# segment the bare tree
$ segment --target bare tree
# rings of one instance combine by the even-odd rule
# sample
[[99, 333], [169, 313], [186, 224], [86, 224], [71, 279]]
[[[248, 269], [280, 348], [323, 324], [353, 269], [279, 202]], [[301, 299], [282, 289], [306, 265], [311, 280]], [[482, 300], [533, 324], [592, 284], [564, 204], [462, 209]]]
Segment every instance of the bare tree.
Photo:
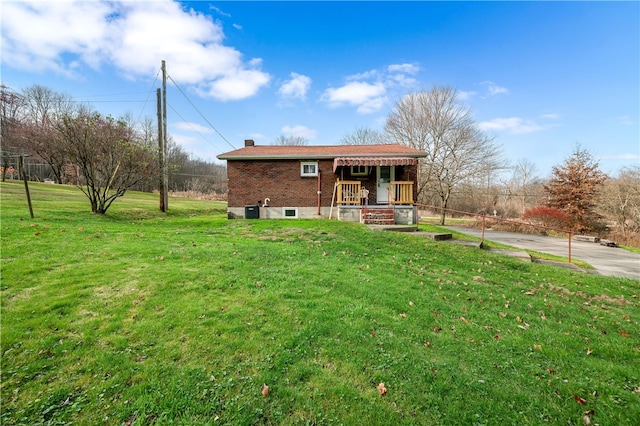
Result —
[[630, 232], [640, 232], [640, 166], [636, 165], [621, 170], [617, 178], [607, 181], [601, 194], [598, 205], [598, 211], [608, 218], [615, 222], [615, 223], [625, 239]]
[[433, 89], [410, 94], [402, 98], [395, 106], [388, 117], [385, 128], [386, 134], [392, 141], [425, 151], [428, 155], [421, 163], [419, 170], [419, 185], [418, 190], [419, 198], [425, 199], [429, 194], [436, 194], [440, 201], [441, 213], [440, 223], [444, 224], [448, 202], [455, 187], [467, 181], [483, 179], [504, 166], [501, 151], [492, 138], [483, 133], [475, 123], [470, 110], [457, 102], [457, 92], [449, 87], [434, 87]]
[[378, 131], [363, 126], [358, 128], [351, 133], [343, 136], [340, 142], [345, 145], [365, 145], [380, 144], [384, 143], [384, 137], [382, 133]]
[[11, 156], [16, 155], [21, 151], [24, 137], [23, 119], [22, 114], [24, 102], [24, 98], [20, 95], [5, 85], [0, 85], [0, 132], [1, 172], [3, 182], [5, 181], [7, 172], [9, 168]]
[[303, 146], [308, 145], [308, 140], [301, 136], [291, 136], [279, 135], [274, 141], [272, 145], [291, 146]]
[[544, 187], [548, 197], [548, 205], [559, 209], [569, 214], [573, 228], [580, 232], [590, 230], [594, 228], [599, 217], [595, 211], [596, 202], [600, 191], [608, 176], [599, 169], [599, 164], [588, 151], [577, 146], [571, 156], [566, 159], [562, 165], [554, 166], [552, 170], [553, 176]]
[[71, 162], [79, 167], [81, 175], [77, 185], [90, 200], [92, 212], [104, 214], [115, 200], [125, 194], [126, 190], [156, 175], [157, 171], [156, 151], [154, 146], [146, 146], [138, 141], [134, 130], [124, 122], [95, 113], [82, 112], [72, 115], [63, 115], [54, 125], [60, 139], [60, 145], [67, 154]]
[[511, 205], [511, 209], [516, 210], [519, 215], [523, 214], [527, 207], [527, 199], [533, 197], [535, 191], [532, 187], [532, 183], [538, 179], [536, 172], [536, 165], [528, 159], [524, 158], [519, 160], [516, 164], [510, 167], [511, 173], [509, 180], [503, 181], [503, 186], [506, 193], [506, 205]]
[[70, 114], [76, 107], [68, 95], [60, 93], [39, 85], [34, 85], [23, 90], [23, 96], [25, 100], [25, 121], [27, 132], [28, 145], [32, 153], [40, 157], [50, 166], [56, 181], [60, 183], [65, 183], [65, 168], [68, 162], [65, 151], [60, 149], [59, 142], [56, 138], [56, 133], [53, 128], [53, 122], [57, 116]]

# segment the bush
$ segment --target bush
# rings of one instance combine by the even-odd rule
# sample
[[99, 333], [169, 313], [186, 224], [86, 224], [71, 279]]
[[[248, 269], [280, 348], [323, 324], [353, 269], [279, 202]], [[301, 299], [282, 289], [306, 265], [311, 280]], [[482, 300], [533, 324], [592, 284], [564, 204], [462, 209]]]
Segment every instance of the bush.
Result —
[[569, 227], [571, 219], [568, 214], [554, 207], [539, 205], [526, 210], [523, 214], [523, 218], [537, 224], [552, 228], [565, 229]]

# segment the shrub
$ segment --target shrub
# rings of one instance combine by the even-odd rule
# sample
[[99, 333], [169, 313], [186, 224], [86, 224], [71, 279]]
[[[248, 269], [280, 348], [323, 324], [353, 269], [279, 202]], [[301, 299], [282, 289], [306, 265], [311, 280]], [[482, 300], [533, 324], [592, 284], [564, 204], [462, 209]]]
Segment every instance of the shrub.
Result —
[[554, 207], [550, 207], [541, 205], [527, 209], [523, 214], [523, 218], [537, 224], [553, 228], [564, 229], [570, 226], [570, 218], [568, 214]]

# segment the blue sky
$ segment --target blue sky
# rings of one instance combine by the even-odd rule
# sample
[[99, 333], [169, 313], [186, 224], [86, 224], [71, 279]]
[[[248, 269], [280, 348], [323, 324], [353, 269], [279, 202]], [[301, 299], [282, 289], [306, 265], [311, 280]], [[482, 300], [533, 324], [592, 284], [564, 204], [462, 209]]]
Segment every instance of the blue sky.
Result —
[[603, 170], [613, 174], [623, 167], [640, 163], [639, 111], [640, 99], [640, 2], [237, 2], [150, 0], [145, 1], [101, 2], [1, 0], [0, 9], [2, 29], [1, 82], [18, 91], [36, 83], [90, 104], [104, 114], [155, 118], [155, 97], [161, 60], [166, 60], [168, 75], [168, 127], [173, 138], [196, 157], [215, 161], [215, 155], [243, 146], [243, 139], [252, 138], [259, 144], [270, 144], [280, 135], [304, 136], [313, 145], [332, 145], [361, 126], [382, 131], [387, 114], [403, 95], [439, 85], [452, 86], [472, 112], [479, 126], [501, 144], [506, 158], [514, 163], [525, 158], [536, 165], [539, 177], [549, 176], [552, 166], [561, 164], [579, 144], [598, 159]]

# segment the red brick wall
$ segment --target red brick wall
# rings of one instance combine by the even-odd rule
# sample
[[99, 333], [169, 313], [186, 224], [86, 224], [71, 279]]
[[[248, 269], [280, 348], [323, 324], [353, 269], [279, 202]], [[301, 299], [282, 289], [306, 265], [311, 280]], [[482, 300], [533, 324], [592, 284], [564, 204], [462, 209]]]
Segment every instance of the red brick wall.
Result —
[[[227, 161], [228, 193], [228, 207], [242, 207], [246, 205], [254, 205], [268, 197], [272, 207], [317, 207], [317, 177], [300, 177], [300, 160], [285, 160], [279, 161], [267, 160], [265, 161]], [[335, 183], [338, 178], [345, 180], [359, 180], [370, 190], [369, 199], [370, 203], [375, 203], [376, 195], [376, 175], [375, 168], [367, 178], [351, 177], [349, 173], [349, 167], [339, 168], [334, 175], [333, 170], [333, 160], [319, 160], [318, 165], [321, 175], [321, 207], [330, 207]], [[413, 180], [416, 175], [417, 166], [401, 166], [396, 168], [396, 180]], [[417, 190], [414, 184], [414, 192]]]
[[[255, 205], [259, 201], [263, 202], [266, 197], [270, 198], [270, 207], [317, 207], [318, 177], [300, 177], [300, 160], [290, 160], [276, 161], [270, 160], [268, 161], [227, 161], [228, 190], [228, 207], [242, 207], [246, 205]], [[321, 175], [321, 206], [330, 206], [334, 187], [337, 177], [332, 170], [333, 160], [319, 160], [318, 165]]]

